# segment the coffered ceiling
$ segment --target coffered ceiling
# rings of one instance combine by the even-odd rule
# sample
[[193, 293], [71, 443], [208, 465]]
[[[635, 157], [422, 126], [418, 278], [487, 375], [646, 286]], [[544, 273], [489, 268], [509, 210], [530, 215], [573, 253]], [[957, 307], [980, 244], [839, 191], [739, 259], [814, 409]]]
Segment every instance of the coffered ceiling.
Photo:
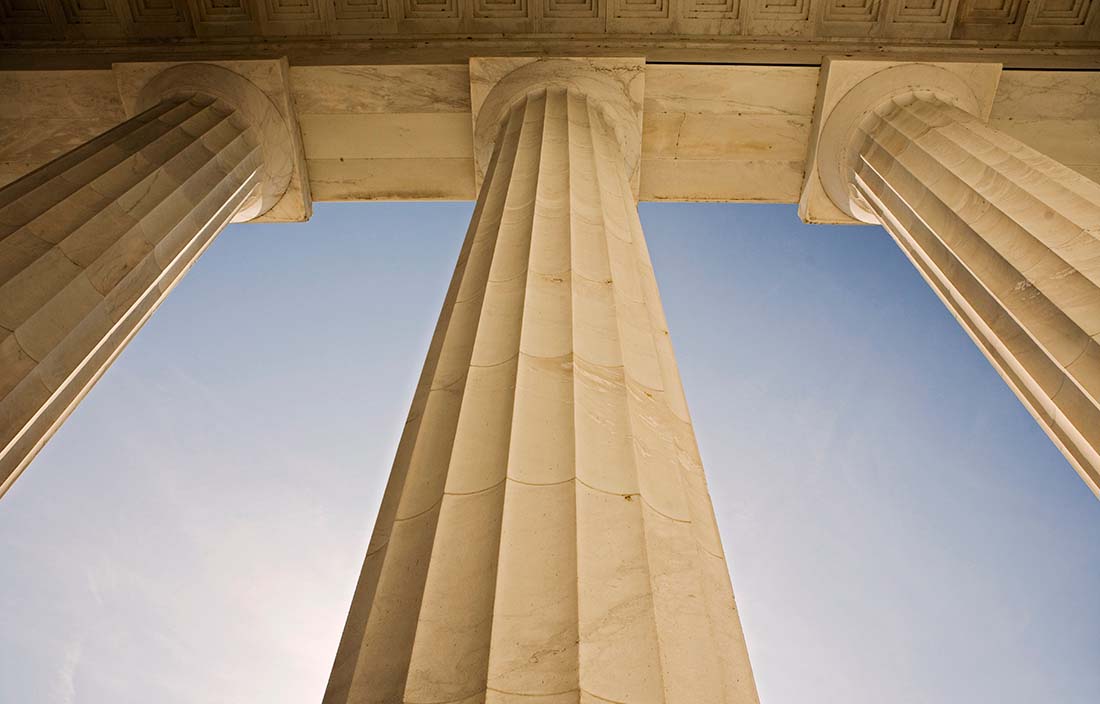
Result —
[[1, 59], [7, 67], [34, 68], [68, 62], [68, 67], [88, 66], [88, 61], [105, 62], [185, 52], [240, 56], [287, 55], [293, 64], [348, 63], [350, 55], [365, 63], [458, 63], [473, 55], [534, 54], [625, 54], [675, 62], [816, 64], [822, 55], [842, 53], [980, 56], [1012, 66], [1100, 66], [1100, 0], [0, 0]]

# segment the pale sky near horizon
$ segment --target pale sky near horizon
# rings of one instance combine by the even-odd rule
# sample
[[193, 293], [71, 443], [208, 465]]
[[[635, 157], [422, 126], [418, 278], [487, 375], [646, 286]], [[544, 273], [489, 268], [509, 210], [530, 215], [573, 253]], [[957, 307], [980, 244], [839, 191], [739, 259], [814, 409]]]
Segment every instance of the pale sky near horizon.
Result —
[[[881, 228], [803, 226], [790, 205], [643, 204], [642, 215], [715, 503], [762, 704], [1097, 704], [1100, 699], [1100, 505]], [[320, 204], [307, 224], [232, 226], [218, 239], [0, 503], [0, 704], [319, 704], [381, 493], [472, 203]]]

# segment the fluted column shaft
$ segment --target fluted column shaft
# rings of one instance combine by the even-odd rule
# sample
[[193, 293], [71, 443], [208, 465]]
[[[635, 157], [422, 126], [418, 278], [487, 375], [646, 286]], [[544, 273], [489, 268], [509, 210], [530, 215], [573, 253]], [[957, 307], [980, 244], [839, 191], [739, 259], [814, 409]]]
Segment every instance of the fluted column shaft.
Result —
[[563, 88], [531, 92], [512, 109], [503, 125], [427, 358], [359, 581], [324, 701], [328, 704], [482, 702], [756, 703], [756, 695], [722, 549], [630, 183], [618, 145], [595, 102]]
[[894, 99], [865, 118], [858, 127], [852, 178], [854, 187], [1095, 493], [1100, 494], [1100, 186], [1010, 137], [987, 126], [967, 112], [927, 95]]
[[10, 485], [224, 225], [229, 222], [256, 185], [262, 156], [254, 133], [225, 102], [203, 95], [185, 95], [168, 99], [0, 190], [0, 494]]

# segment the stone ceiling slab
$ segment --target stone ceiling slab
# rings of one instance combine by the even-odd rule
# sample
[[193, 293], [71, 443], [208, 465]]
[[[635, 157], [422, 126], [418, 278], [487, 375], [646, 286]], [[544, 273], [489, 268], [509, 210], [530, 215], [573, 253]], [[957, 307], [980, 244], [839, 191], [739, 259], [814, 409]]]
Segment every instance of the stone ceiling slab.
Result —
[[1100, 0], [739, 0], [219, 0], [26, 0], [0, 3], [0, 53], [5, 66], [89, 68], [120, 61], [214, 58], [289, 58], [292, 64], [464, 63], [473, 56], [643, 56], [649, 62], [819, 64], [825, 55], [894, 56], [911, 60], [985, 60], [1019, 68], [1100, 66]]
[[[475, 196], [469, 68], [465, 66], [432, 64], [400, 66], [290, 66], [289, 93], [301, 129], [309, 188], [315, 201], [380, 200], [473, 200]], [[646, 64], [639, 198], [646, 201], [796, 202], [800, 195], [819, 72], [815, 67], [672, 65]], [[109, 70], [95, 71], [0, 71], [0, 93], [15, 99], [0, 101], [0, 183], [9, 182], [118, 123], [125, 116], [116, 76]], [[1095, 180], [1100, 180], [1100, 71], [1015, 71], [1003, 71], [990, 114], [990, 124]]]

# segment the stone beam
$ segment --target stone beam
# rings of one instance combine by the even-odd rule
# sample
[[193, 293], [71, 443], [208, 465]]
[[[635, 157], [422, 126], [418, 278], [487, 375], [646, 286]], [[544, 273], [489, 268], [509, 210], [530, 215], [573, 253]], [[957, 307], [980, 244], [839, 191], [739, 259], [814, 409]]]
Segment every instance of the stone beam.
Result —
[[[260, 86], [300, 129], [305, 163], [295, 169], [306, 181], [290, 187], [318, 201], [379, 200], [476, 200], [470, 67], [445, 64], [289, 66], [284, 77], [277, 70], [257, 68], [280, 65], [275, 62], [221, 62]], [[646, 64], [639, 201], [798, 202], [801, 189], [820, 70], [815, 66], [777, 66]], [[150, 70], [145, 64], [119, 64], [112, 70], [54, 71], [0, 71], [0, 120], [0, 186], [11, 181], [132, 116], [130, 73]], [[1092, 179], [1100, 179], [1100, 71], [1007, 71], [1002, 72], [990, 113], [990, 124]], [[303, 202], [287, 220], [301, 219], [308, 203]]]

